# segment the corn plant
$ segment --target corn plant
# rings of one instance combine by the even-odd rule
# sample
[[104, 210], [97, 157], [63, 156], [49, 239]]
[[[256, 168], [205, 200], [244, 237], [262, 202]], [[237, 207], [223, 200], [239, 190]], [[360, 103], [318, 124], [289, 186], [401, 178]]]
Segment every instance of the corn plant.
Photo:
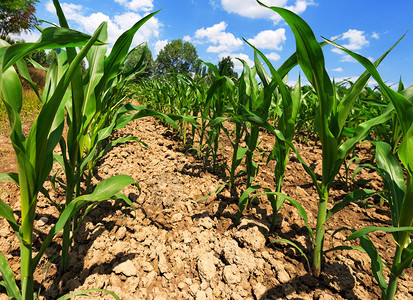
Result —
[[[297, 205], [287, 197], [281, 193], [286, 167], [289, 160], [290, 149], [295, 149], [292, 143], [295, 135], [297, 124], [297, 117], [301, 104], [309, 92], [302, 93], [300, 77], [292, 91], [285, 85], [284, 80], [287, 77], [290, 70], [297, 65], [297, 53], [293, 54], [276, 70], [271, 63], [263, 53], [244, 39], [254, 50], [255, 69], [263, 85], [263, 94], [268, 96], [260, 103], [260, 111], [253, 119], [261, 118], [260, 125], [258, 125], [275, 134], [276, 140], [272, 152], [267, 159], [267, 163], [274, 158], [277, 162], [274, 171], [276, 190], [274, 192], [266, 188], [266, 195], [271, 204], [273, 210], [272, 227], [276, 222], [278, 211], [286, 199], [295, 206]], [[257, 190], [263, 188], [259, 185], [254, 185], [247, 188], [241, 196], [239, 203], [239, 210], [237, 216], [236, 223], [239, 222], [242, 212], [249, 200], [249, 195]], [[270, 70], [271, 77], [267, 74], [258, 57], [261, 57]], [[327, 42], [321, 42], [320, 47], [326, 46]], [[269, 123], [271, 116], [273, 116], [271, 127]], [[304, 210], [299, 208], [300, 211]]]
[[[147, 116], [159, 116], [163, 117], [174, 126], [176, 126], [172, 120], [163, 114], [147, 109], [143, 106], [136, 106], [129, 103], [131, 95], [127, 93], [127, 85], [136, 78], [137, 74], [144, 68], [143, 62], [146, 50], [136, 65], [130, 69], [125, 69], [124, 65], [130, 52], [128, 53], [133, 38], [138, 29], [157, 12], [146, 16], [121, 35], [115, 43], [110, 55], [106, 58], [107, 46], [107, 30], [105, 25], [98, 39], [105, 44], [93, 46], [87, 56], [89, 67], [84, 77], [77, 73], [77, 80], [72, 80], [71, 96], [66, 103], [68, 134], [67, 138], [59, 141], [63, 153], [61, 157], [55, 156], [56, 160], [61, 164], [66, 175], [66, 201], [65, 206], [69, 204], [73, 198], [89, 193], [93, 169], [100, 157], [112, 147], [117, 144], [132, 140], [139, 141], [136, 137], [122, 138], [109, 142], [108, 138], [114, 129], [119, 129], [127, 125], [131, 120]], [[67, 269], [68, 254], [70, 245], [79, 226], [79, 221], [84, 220], [85, 214], [80, 217], [75, 215], [71, 221], [64, 227], [61, 266], [62, 271]], [[68, 24], [59, 4], [56, 0], [55, 5], [61, 26], [67, 28]], [[76, 54], [75, 48], [67, 48], [66, 55], [68, 61]], [[87, 178], [85, 190], [80, 187], [83, 176]], [[122, 197], [127, 204], [133, 205], [126, 197]], [[85, 212], [91, 211], [89, 207]], [[61, 52], [58, 57], [66, 52]], [[84, 175], [87, 168], [88, 174]]]
[[[381, 87], [382, 92], [391, 102], [394, 106], [397, 115], [397, 119], [402, 131], [401, 141], [397, 151], [401, 164], [393, 154], [393, 148], [387, 143], [380, 141], [374, 143], [376, 147], [376, 159], [378, 167], [383, 178], [389, 188], [390, 193], [389, 202], [391, 213], [392, 227], [367, 227], [354, 232], [346, 239], [349, 240], [359, 238], [361, 245], [371, 258], [371, 265], [374, 276], [382, 292], [382, 299], [393, 299], [397, 289], [397, 281], [405, 269], [411, 267], [413, 256], [413, 242], [411, 242], [410, 236], [413, 231], [413, 186], [412, 182], [413, 168], [413, 155], [410, 153], [413, 148], [413, 86], [406, 89], [401, 89], [397, 92], [388, 87], [381, 78], [374, 65], [366, 58], [332, 42], [328, 41], [335, 46], [350, 55], [363, 65]], [[387, 284], [383, 274], [383, 263], [377, 250], [372, 243], [365, 235], [378, 230], [393, 233], [393, 237], [396, 243], [396, 249], [392, 265], [390, 269], [390, 276]]]
[[[45, 192], [43, 185], [51, 171], [53, 160], [53, 151], [62, 136], [64, 117], [64, 106], [67, 99], [66, 95], [72, 80], [79, 69], [80, 63], [94, 44], [100, 44], [98, 38], [105, 24], [101, 24], [92, 37], [85, 34], [65, 28], [50, 27], [43, 30], [39, 41], [35, 43], [24, 43], [10, 46], [1, 40], [0, 56], [1, 62], [0, 77], [0, 89], [1, 97], [8, 113], [11, 130], [10, 138], [16, 154], [18, 169], [18, 174], [8, 174], [8, 178], [18, 184], [20, 189], [21, 211], [22, 217], [21, 226], [16, 222], [12, 210], [7, 204], [0, 200], [0, 215], [6, 219], [20, 241], [21, 257], [21, 288], [18, 287], [12, 273], [3, 254], [0, 255], [0, 270], [3, 276], [2, 285], [6, 287], [8, 295], [14, 299], [33, 299], [34, 286], [33, 275], [35, 269], [48, 246], [57, 232], [61, 231], [69, 219], [83, 207], [88, 204], [110, 198], [128, 184], [134, 183], [133, 179], [127, 176], [115, 177], [102, 182], [98, 185], [92, 194], [74, 199], [62, 212], [57, 222], [50, 230], [36, 255], [32, 258], [32, 240], [38, 192]], [[19, 115], [22, 101], [22, 87], [14, 67], [18, 69], [20, 74], [31, 82], [27, 69], [22, 58], [36, 49], [55, 49], [63, 46], [82, 47], [79, 53], [75, 55], [56, 83], [55, 89], [49, 92], [45, 98], [38, 95], [42, 102], [43, 106], [33, 125], [27, 137], [22, 134], [21, 123]], [[32, 84], [33, 88], [37, 91], [36, 86]]]
[[[276, 144], [274, 145], [272, 153], [267, 160], [274, 159], [277, 161], [274, 172], [275, 180], [276, 192], [281, 193], [286, 167], [289, 160], [290, 146], [295, 135], [295, 130], [296, 120], [302, 98], [300, 79], [298, 80], [294, 89], [290, 92], [282, 80], [281, 74], [286, 74], [288, 67], [281, 67], [277, 72], [270, 62], [261, 51], [253, 47], [255, 51], [255, 65], [258, 71], [259, 76], [264, 85], [264, 89], [269, 88], [270, 84], [269, 77], [266, 73], [259, 60], [258, 55], [263, 59], [269, 68], [272, 76], [276, 81], [280, 92], [278, 96], [281, 100], [276, 100], [282, 108], [280, 115], [276, 123], [276, 127], [283, 136], [285, 140], [276, 139]], [[276, 217], [279, 210], [283, 202], [283, 197], [269, 195], [269, 198], [272, 205], [273, 211], [272, 225], [275, 225]]]
[[[316, 40], [312, 30], [305, 21], [291, 11], [276, 7], [269, 7], [283, 18], [291, 28], [295, 37], [297, 58], [299, 65], [316, 92], [319, 103], [317, 114], [315, 118], [315, 124], [322, 146], [322, 178], [320, 184], [317, 180], [315, 173], [301, 160], [304, 168], [311, 177], [319, 196], [318, 210], [313, 255], [313, 275], [318, 278], [321, 273], [321, 265], [323, 249], [323, 244], [327, 219], [327, 206], [329, 199], [329, 191], [334, 180], [347, 156], [356, 144], [365, 137], [373, 126], [387, 121], [391, 116], [392, 107], [388, 108], [384, 114], [360, 124], [356, 128], [352, 137], [345, 140], [343, 134], [343, 130], [347, 118], [358, 96], [370, 77], [368, 72], [363, 73], [351, 88], [348, 94], [340, 101], [335, 97], [333, 85], [325, 68], [324, 57], [321, 47]], [[394, 46], [375, 62], [376, 67]], [[261, 5], [266, 6], [258, 1]]]
[[223, 129], [223, 123], [227, 105], [231, 98], [233, 100], [235, 89], [235, 85], [231, 78], [227, 76], [221, 76], [216, 66], [209, 63], [205, 63], [213, 72], [215, 80], [208, 89], [205, 104], [204, 110], [202, 115], [202, 119], [208, 122], [203, 124], [207, 129], [207, 146], [205, 160], [208, 160], [209, 156], [212, 156], [212, 167], [214, 171], [216, 170], [219, 145], [219, 138], [220, 134]]

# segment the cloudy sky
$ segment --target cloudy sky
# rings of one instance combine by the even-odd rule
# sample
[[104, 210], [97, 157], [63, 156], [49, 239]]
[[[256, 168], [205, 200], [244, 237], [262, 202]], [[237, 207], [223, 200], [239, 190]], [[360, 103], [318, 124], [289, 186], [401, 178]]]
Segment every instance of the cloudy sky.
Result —
[[[295, 42], [291, 31], [283, 20], [274, 12], [258, 5], [255, 0], [183, 0], [177, 1], [143, 0], [60, 0], [72, 28], [92, 34], [101, 22], [108, 21], [109, 42], [113, 43], [119, 35], [145, 15], [158, 9], [162, 9], [159, 13], [142, 27], [134, 39], [134, 45], [147, 41], [155, 59], [160, 49], [167, 43], [175, 39], [182, 39], [194, 44], [202, 60], [216, 64], [222, 57], [231, 56], [236, 64], [237, 71], [241, 71], [241, 64], [234, 58], [241, 58], [252, 65], [253, 53], [250, 48], [241, 38], [244, 38], [264, 52], [277, 68], [295, 51]], [[312, 28], [317, 38], [325, 37], [330, 38], [341, 36], [338, 43], [371, 59], [377, 59], [408, 30], [412, 28], [413, 0], [386, 1], [382, 0], [354, 0], [338, 1], [316, 0], [262, 0], [267, 5], [288, 8], [301, 16]], [[385, 82], [395, 84], [401, 76], [405, 86], [413, 85], [413, 33], [411, 29], [402, 41], [381, 64], [379, 70]], [[331, 77], [337, 80], [357, 77], [363, 72], [363, 68], [351, 58], [328, 45], [324, 50], [327, 70]], [[51, 0], [40, 0], [37, 6], [37, 18], [57, 23], [53, 5]], [[35, 40], [40, 36], [36, 33], [22, 35], [26, 41]], [[290, 75], [290, 81], [295, 81], [300, 71], [296, 67]]]

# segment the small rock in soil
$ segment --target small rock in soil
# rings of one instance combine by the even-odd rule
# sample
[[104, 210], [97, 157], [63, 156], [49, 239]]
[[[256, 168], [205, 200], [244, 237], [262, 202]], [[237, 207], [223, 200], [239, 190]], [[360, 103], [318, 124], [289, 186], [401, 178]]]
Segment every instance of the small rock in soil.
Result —
[[128, 260], [116, 266], [113, 270], [116, 274], [124, 274], [124, 275], [129, 277], [132, 276], [137, 276], [137, 270], [134, 264], [131, 260]]
[[223, 241], [223, 254], [224, 258], [228, 264], [233, 264], [237, 265], [241, 272], [241, 273], [245, 273], [249, 274], [256, 266], [252, 253], [251, 253], [245, 249], [240, 248], [235, 240], [228, 239]]
[[165, 257], [162, 253], [158, 255], [158, 259], [159, 259], [158, 263], [158, 267], [161, 273], [164, 274], [168, 272], [169, 268]]
[[48, 223], [49, 219], [48, 218], [44, 216], [45, 217], [41, 217], [38, 221], [37, 224], [39, 227], [43, 227], [44, 226]]
[[269, 230], [267, 226], [252, 220], [243, 219], [238, 227], [238, 231], [235, 233], [235, 237], [239, 243], [250, 248], [255, 252], [259, 250], [264, 247], [266, 242], [266, 238], [264, 234], [268, 234]]
[[199, 290], [199, 285], [198, 283], [194, 283], [196, 284], [192, 284], [189, 288], [189, 291], [188, 291], [190, 295], [192, 295], [194, 298]]
[[263, 298], [265, 295], [267, 290], [265, 286], [259, 282], [253, 286], [253, 293], [256, 299], [263, 299]]
[[225, 283], [230, 284], [235, 284], [241, 282], [241, 275], [240, 271], [237, 266], [233, 265], [228, 265], [224, 267], [223, 274], [223, 279]]
[[198, 268], [199, 275], [200, 277], [208, 282], [212, 280], [215, 277], [216, 273], [216, 269], [215, 265], [217, 261], [217, 258], [210, 252], [200, 257], [197, 264]]
[[198, 300], [206, 300], [207, 298], [206, 292], [201, 290], [199, 290], [196, 295], [195, 299]]
[[215, 224], [213, 220], [209, 217], [204, 217], [199, 220], [199, 225], [205, 228], [206, 229], [211, 229], [213, 228]]

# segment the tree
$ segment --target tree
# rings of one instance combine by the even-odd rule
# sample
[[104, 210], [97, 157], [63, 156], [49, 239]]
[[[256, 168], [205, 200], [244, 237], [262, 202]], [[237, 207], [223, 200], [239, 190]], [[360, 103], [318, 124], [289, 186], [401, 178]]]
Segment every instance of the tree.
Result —
[[50, 66], [55, 59], [56, 59], [57, 55], [56, 50], [52, 50], [48, 52], [46, 56], [46, 65], [49, 66]]
[[35, 50], [27, 56], [38, 63], [43, 66], [47, 66], [47, 55], [44, 49], [39, 49]]
[[[127, 59], [125, 63], [125, 68], [129, 69], [133, 68], [139, 61], [143, 54], [146, 47], [148, 46], [144, 45], [139, 45], [139, 46], [132, 50]], [[144, 63], [146, 66], [142, 73], [141, 72], [140, 76], [145, 78], [149, 77], [154, 74], [155, 63], [154, 62], [151, 51], [148, 48], [144, 59]]]
[[0, 5], [0, 36], [3, 40], [11, 33], [18, 34], [22, 31], [29, 30], [33, 29], [37, 23], [37, 20], [34, 14], [36, 9], [35, 4], [40, 0], [1, 0]]
[[198, 56], [195, 46], [189, 42], [184, 42], [180, 39], [174, 40], [167, 44], [159, 53], [156, 60], [157, 66], [157, 72], [160, 74], [165, 74], [170, 73], [174, 71], [181, 73], [196, 73], [201, 71], [201, 67], [202, 63]]
[[225, 75], [232, 78], [234, 77], [237, 78], [238, 76], [238, 75], [234, 70], [234, 64], [230, 56], [226, 56], [228, 57], [223, 57], [219, 63], [218, 64], [218, 68], [220, 76]]

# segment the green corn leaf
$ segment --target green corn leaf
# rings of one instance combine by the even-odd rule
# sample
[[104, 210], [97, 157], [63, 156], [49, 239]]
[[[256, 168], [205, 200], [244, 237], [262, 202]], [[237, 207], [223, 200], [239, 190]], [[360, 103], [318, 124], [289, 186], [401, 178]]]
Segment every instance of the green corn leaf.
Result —
[[248, 150], [247, 148], [239, 147], [237, 150], [237, 152], [236, 157], [237, 161], [241, 161], [245, 155]]
[[132, 177], [125, 175], [118, 175], [107, 179], [98, 184], [95, 189], [91, 194], [79, 196], [76, 201], [97, 201], [103, 199], [108, 199], [110, 198], [121, 190], [128, 185], [137, 183]]
[[53, 154], [54, 161], [58, 163], [59, 163], [59, 164], [63, 169], [66, 174], [65, 170], [65, 166], [64, 159], [61, 155], [57, 154]]
[[[53, 61], [49, 67], [46, 77], [45, 86], [43, 94], [43, 104], [49, 100], [53, 94], [59, 82], [68, 68], [70, 66], [66, 63], [67, 61], [67, 51], [58, 49], [60, 50], [56, 52], [56, 57]], [[67, 90], [64, 97], [65, 99], [61, 101], [66, 104], [66, 100], [70, 97], [70, 90]], [[71, 120], [71, 113], [69, 110], [69, 117]]]
[[392, 102], [395, 108], [403, 130], [403, 133], [406, 135], [412, 123], [413, 117], [413, 103], [400, 94], [388, 87], [381, 78], [378, 72], [373, 64], [370, 60], [339, 45], [327, 39], [324, 39], [329, 43], [334, 46], [342, 50], [354, 58], [363, 65], [381, 87], [382, 91]]
[[[23, 143], [25, 140], [21, 130], [21, 122], [19, 114], [21, 110], [23, 97], [22, 94], [22, 87], [18, 76], [13, 67], [7, 69], [0, 73], [0, 98], [2, 99], [7, 112], [11, 129], [12, 129], [11, 137], [18, 148], [23, 148]], [[4, 48], [0, 48], [0, 59], [1, 57], [1, 50]]]
[[361, 247], [357, 246], [353, 246], [339, 245], [341, 246], [334, 247], [327, 250], [324, 250], [323, 253], [324, 254], [335, 251], [348, 250], [357, 250], [363, 252], [367, 252]]
[[329, 77], [325, 68], [324, 58], [321, 47], [315, 38], [314, 33], [305, 21], [289, 10], [277, 7], [269, 7], [257, 1], [261, 5], [269, 8], [277, 13], [288, 23], [294, 34], [296, 42], [296, 46], [297, 60], [305, 75], [315, 89], [320, 102], [319, 111], [316, 117], [316, 125], [323, 147], [322, 182], [326, 187], [333, 176], [331, 173], [335, 166], [337, 154], [337, 143], [336, 139], [331, 132], [328, 125], [328, 119], [335, 102], [333, 95], [333, 87]]
[[218, 70], [217, 66], [216, 66], [213, 64], [206, 62], [204, 62], [205, 65], [209, 67], [210, 71], [211, 69], [213, 73], [217, 80], [218, 79], [222, 76], [219, 74], [219, 70]]
[[12, 208], [0, 199], [0, 216], [1, 216], [6, 219], [8, 223], [9, 223], [19, 240], [22, 241], [22, 238], [20, 232], [20, 228], [15, 219]]
[[79, 67], [80, 62], [86, 55], [90, 48], [96, 41], [103, 26], [103, 24], [101, 24], [92, 37], [82, 49], [73, 61], [69, 68], [61, 79], [49, 101], [44, 105], [31, 130], [27, 139], [34, 140], [28, 144], [28, 151], [31, 159], [41, 173], [38, 180], [39, 184], [42, 184], [50, 172], [52, 161], [51, 153], [59, 141], [63, 128], [63, 118], [61, 121], [61, 125], [54, 131], [49, 134], [53, 124], [55, 116], [58, 115], [59, 108], [62, 109], [62, 100], [66, 92], [73, 75]]
[[[381, 290], [383, 295], [386, 293], [387, 289], [387, 283], [383, 275], [383, 262], [380, 257], [378, 252], [374, 245], [369, 238], [363, 235], [358, 236], [358, 239], [359, 237], [361, 247], [364, 249], [369, 256], [371, 261], [371, 268], [374, 276]], [[358, 231], [356, 231], [350, 236], [356, 236]], [[350, 240], [349, 236], [346, 240]]]
[[201, 203], [207, 200], [212, 194], [217, 195], [228, 185], [228, 182], [225, 182], [219, 186], [218, 187], [216, 190], [209, 193], [207, 195], [200, 199], [195, 202], [197, 203]]
[[82, 296], [93, 297], [93, 293], [90, 292], [102, 292], [112, 296], [117, 300], [121, 299], [113, 292], [108, 290], [102, 289], [86, 289], [88, 290], [77, 291], [63, 296], [58, 298], [58, 300], [65, 300], [70, 299], [77, 296]]
[[[95, 89], [99, 83], [104, 74], [104, 62], [105, 56], [107, 49], [107, 45], [96, 45], [91, 48], [87, 55], [87, 59], [89, 67], [87, 75], [85, 78], [87, 78], [86, 85], [84, 88], [84, 100], [82, 104], [82, 108], [83, 124], [83, 131], [88, 126], [94, 115], [99, 108], [101, 104], [97, 102], [99, 99], [98, 95], [95, 94]], [[106, 43], [107, 41], [107, 25], [105, 25], [100, 34], [98, 39]]]
[[372, 232], [378, 231], [382, 231], [391, 233], [398, 232], [413, 232], [413, 227], [378, 227], [372, 226], [370, 227], [366, 227], [362, 229], [358, 230], [350, 235], [346, 240], [347, 241], [353, 240], [360, 237]]
[[[130, 199], [125, 195], [121, 193], [118, 193], [111, 198], [115, 199], [119, 199], [125, 202], [128, 206], [132, 208], [135, 213], [135, 217], [137, 216], [136, 212], [136, 208]], [[138, 184], [137, 184], [139, 192], [141, 191]]]
[[406, 88], [401, 91], [400, 90], [400, 94], [407, 98], [409, 101], [413, 103], [413, 85], [411, 86]]
[[[257, 51], [254, 51], [254, 61], [256, 70], [258, 75], [263, 85], [265, 89], [269, 84], [271, 80], [270, 76], [267, 74], [261, 63], [258, 58]], [[244, 40], [245, 42], [245, 39]]]
[[375, 142], [376, 148], [376, 159], [378, 167], [380, 168], [381, 174], [383, 174], [383, 179], [386, 183], [390, 191], [391, 199], [390, 204], [392, 216], [392, 222], [394, 227], [399, 227], [400, 215], [403, 203], [404, 196], [406, 192], [406, 187], [403, 175], [403, 171], [396, 157], [392, 153], [391, 146], [386, 143], [382, 142]]
[[260, 185], [253, 185], [255, 186], [251, 186], [244, 191], [239, 200], [238, 203], [239, 208], [237, 214], [235, 224], [238, 225], [243, 211], [248, 204], [250, 194], [262, 188]]
[[[288, 73], [289, 73], [291, 69], [295, 67], [298, 63], [297, 59], [297, 55], [298, 54], [294, 53], [281, 65], [277, 71], [283, 79]], [[325, 47], [323, 46], [327, 45], [327, 42], [323, 41], [321, 42], [319, 42], [320, 47]]]
[[0, 253], [0, 271], [2, 275], [3, 279], [3, 280], [0, 284], [2, 285], [6, 288], [7, 294], [11, 299], [21, 300], [22, 298], [18, 287], [15, 281], [14, 275], [11, 269], [8, 264], [6, 259], [2, 253]]
[[134, 36], [138, 29], [146, 23], [150, 19], [161, 10], [156, 11], [156, 12], [149, 14], [136, 23], [130, 29], [126, 31], [118, 38], [113, 47], [109, 56], [105, 59], [104, 66], [105, 71], [100, 83], [98, 87], [97, 86], [98, 91], [102, 91], [102, 90], [110, 80], [114, 78], [118, 72], [121, 64], [126, 58], [131, 44]]
[[378, 192], [377, 191], [366, 189], [362, 189], [351, 192], [347, 195], [346, 196], [343, 200], [338, 203], [334, 205], [334, 207], [330, 209], [327, 213], [327, 215], [326, 219], [328, 220], [328, 219], [348, 205], [348, 204], [353, 203], [359, 200], [368, 198], [376, 194]]
[[[40, 49], [55, 49], [65, 47], [82, 47], [90, 40], [91, 36], [77, 31], [66, 28], [50, 27], [44, 29], [42, 33], [39, 41], [35, 43], [22, 43], [11, 45], [5, 52], [2, 63], [2, 70], [5, 70], [14, 64], [29, 53], [35, 50]], [[101, 43], [96, 40], [95, 43]]]
[[[32, 80], [27, 68], [27, 66], [24, 60], [25, 59], [21, 59], [17, 61], [15, 65], [20, 76], [21, 76], [29, 83], [33, 90], [36, 94], [40, 101], [43, 102], [42, 97], [39, 92], [39, 90], [37, 86]], [[40, 69], [44, 68], [36, 62], [31, 60], [30, 60], [32, 64], [34, 64], [36, 68]]]
[[211, 127], [215, 126], [219, 124], [221, 124], [229, 119], [228, 117], [217, 117], [212, 120], [211, 121], [209, 125]]
[[154, 116], [159, 117], [163, 119], [169, 123], [173, 128], [178, 129], [178, 127], [171, 117], [165, 114], [149, 109], [143, 109], [138, 112], [134, 114], [131, 114], [125, 115], [119, 118], [116, 122], [114, 129], [119, 129], [124, 127], [130, 122], [133, 120], [144, 117], [150, 116]]
[[307, 263], [308, 269], [310, 272], [311, 274], [311, 269], [309, 261], [307, 257], [303, 251], [298, 245], [291, 241], [286, 239], [274, 239], [276, 240], [272, 240], [271, 243], [279, 243], [283, 242], [288, 244], [292, 246], [300, 252], [301, 254], [305, 259]]
[[[83, 144], [81, 144], [82, 138], [82, 126], [84, 123], [84, 115], [82, 115], [82, 110], [85, 100], [84, 92], [82, 82], [82, 71], [79, 64], [78, 64], [73, 73], [71, 80], [71, 98], [68, 99], [67, 106], [69, 111], [68, 115], [70, 119], [70, 124], [67, 135], [67, 145], [70, 161], [76, 161], [76, 159], [79, 155], [79, 147], [83, 148]], [[69, 28], [69, 26], [65, 16], [58, 0], [53, 0], [53, 1], [60, 24], [62, 28]], [[74, 47], [66, 46], [67, 58], [67, 63], [70, 65], [76, 59], [77, 53], [76, 49]], [[101, 36], [101, 32], [105, 30], [101, 28], [98, 40]], [[65, 174], [69, 177], [72, 175], [70, 174]], [[62, 113], [57, 115], [62, 116]], [[105, 27], [106, 23], [102, 26]], [[71, 182], [70, 178], [67, 179]]]
[[408, 268], [412, 265], [413, 255], [413, 243], [410, 243], [407, 247], [403, 249], [401, 258], [400, 263], [396, 264], [393, 268], [393, 271], [396, 276], [401, 276], [404, 270]]
[[[411, 120], [412, 124], [407, 132], [400, 145], [398, 154], [401, 161], [405, 167], [406, 167], [410, 174], [410, 176], [413, 176], [413, 151], [412, 153], [413, 145], [413, 120]], [[411, 181], [410, 184], [412, 184]]]
[[[140, 58], [138, 62], [136, 63], [134, 67], [129, 70], [125, 70], [125, 75], [126, 77], [133, 76], [133, 77], [146, 67], [144, 64], [145, 59], [147, 54], [149, 50], [147, 44], [146, 44], [144, 48]], [[142, 45], [140, 45], [133, 49], [128, 53], [128, 57], [135, 49]], [[126, 58], [125, 62], [127, 60]]]
[[331, 185], [335, 177], [338, 173], [342, 164], [345, 160], [347, 156], [358, 142], [365, 138], [370, 131], [372, 127], [387, 122], [392, 116], [392, 106], [390, 105], [386, 111], [381, 115], [369, 120], [362, 123], [357, 126], [352, 137], [342, 144], [338, 149], [337, 161], [335, 163], [334, 168], [330, 172], [330, 179], [327, 181], [329, 186]]
[[85, 205], [91, 202], [98, 202], [106, 200], [110, 198], [115, 195], [128, 185], [136, 183], [132, 177], [125, 175], [118, 175], [107, 179], [99, 183], [91, 194], [83, 195], [72, 200], [64, 209], [55, 225], [50, 230], [47, 236], [41, 246], [38, 253], [33, 259], [32, 263], [33, 271], [43, 255], [45, 251], [56, 234], [63, 229], [67, 221]]
[[17, 184], [19, 184], [18, 173], [11, 172], [9, 173], [1, 173], [0, 176], [0, 182], [13, 182]]
[[[335, 136], [339, 136], [355, 102], [359, 97], [360, 93], [363, 88], [367, 83], [370, 77], [370, 73], [366, 70], [356, 81], [350, 88], [345, 96], [338, 105], [336, 118], [332, 120], [331, 130]], [[395, 44], [378, 59], [373, 63], [376, 68], [381, 62], [399, 42], [404, 38], [404, 34]]]
[[312, 241], [314, 244], [314, 235], [312, 230], [308, 222], [308, 217], [306, 212], [304, 208], [294, 199], [282, 193], [278, 192], [265, 192], [267, 193], [263, 193], [255, 195], [254, 197], [257, 197], [261, 195], [275, 195], [280, 199], [283, 201], [287, 201], [294, 206], [297, 210], [299, 214], [304, 221], [306, 225], [306, 227], [310, 235]]

